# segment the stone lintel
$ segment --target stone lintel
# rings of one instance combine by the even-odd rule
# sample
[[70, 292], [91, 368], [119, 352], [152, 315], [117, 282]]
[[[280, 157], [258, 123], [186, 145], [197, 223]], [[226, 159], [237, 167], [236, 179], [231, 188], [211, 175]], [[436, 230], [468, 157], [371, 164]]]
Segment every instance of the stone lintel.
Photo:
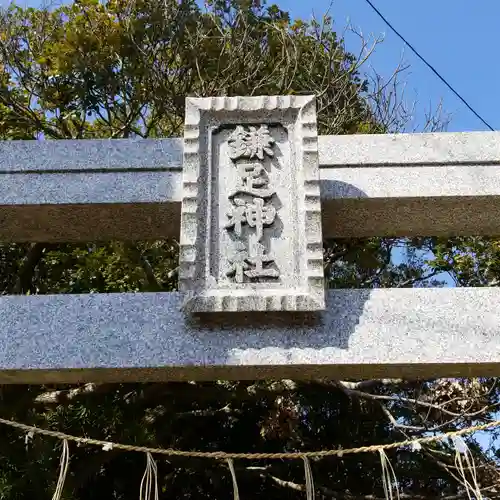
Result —
[[0, 322], [3, 334], [0, 340], [0, 383], [19, 383], [132, 382], [143, 381], [286, 378], [309, 379], [320, 377], [367, 379], [378, 377], [426, 378], [456, 376], [500, 376], [500, 288], [495, 288], [332, 290], [327, 293], [327, 310], [315, 317], [293, 313], [286, 319], [282, 313], [219, 314], [211, 315], [200, 324], [179, 312], [184, 297], [179, 293], [145, 293], [27, 296], [0, 296]]
[[[324, 237], [396, 236], [401, 235], [500, 235], [500, 132], [460, 133], [333, 136], [318, 136], [319, 152], [322, 229]], [[181, 139], [118, 140], [0, 141], [0, 241], [33, 241], [66, 242], [104, 241], [113, 239], [142, 240], [179, 236], [182, 193], [182, 163], [183, 147]]]

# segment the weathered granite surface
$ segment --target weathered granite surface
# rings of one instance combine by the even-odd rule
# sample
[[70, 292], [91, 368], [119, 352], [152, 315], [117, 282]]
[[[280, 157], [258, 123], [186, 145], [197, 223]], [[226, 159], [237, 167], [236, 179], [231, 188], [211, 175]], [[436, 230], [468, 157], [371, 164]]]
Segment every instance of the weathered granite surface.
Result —
[[327, 308], [317, 323], [293, 312], [289, 319], [277, 318], [270, 314], [242, 313], [244, 318], [235, 319], [233, 315], [216, 315], [200, 328], [188, 321], [180, 311], [182, 296], [176, 293], [60, 295], [44, 296], [0, 296], [0, 383], [26, 383], [92, 381], [188, 380], [192, 379], [290, 377], [306, 379], [322, 376], [343, 378], [465, 376], [500, 375], [500, 288], [458, 288], [443, 289], [333, 290], [327, 294]]
[[183, 142], [181, 138], [165, 138], [161, 139], [108, 139], [86, 140], [0, 141], [0, 173], [5, 174], [44, 172], [75, 172], [132, 170], [136, 169], [149, 170], [182, 169]]
[[0, 241], [51, 241], [72, 242], [108, 240], [112, 239], [141, 240], [179, 236], [183, 139], [173, 139], [137, 140], [94, 140], [0, 141]]
[[250, 311], [315, 311], [324, 309], [324, 282], [319, 173], [317, 149], [316, 104], [314, 96], [253, 96], [242, 97], [187, 98], [184, 133], [183, 193], [180, 236], [179, 289], [186, 293], [185, 312]]
[[[384, 134], [330, 136], [319, 136], [319, 148], [320, 164], [325, 167], [330, 166], [352, 166], [357, 165], [372, 166], [395, 165], [418, 165], [492, 163], [498, 163], [500, 156], [500, 132], [440, 132], [438, 133]], [[331, 149], [335, 148], [335, 155]]]
[[[463, 133], [333, 136], [318, 137], [323, 228], [324, 237], [346, 237], [429, 234], [440, 235], [500, 235], [500, 131]], [[182, 190], [182, 139], [160, 139], [156, 140], [6, 141], [0, 142], [0, 241], [77, 241], [179, 237]]]
[[[183, 159], [183, 138], [164, 138], [160, 139], [112, 139], [82, 140], [18, 141], [0, 141], [0, 173], [55, 172], [132, 169], [147, 170], [182, 169]], [[441, 133], [391, 134], [371, 135], [318, 136], [319, 165], [323, 168], [333, 166], [348, 167], [363, 165], [368, 166], [453, 164], [457, 165], [498, 163], [500, 156], [500, 132], [445, 132]]]

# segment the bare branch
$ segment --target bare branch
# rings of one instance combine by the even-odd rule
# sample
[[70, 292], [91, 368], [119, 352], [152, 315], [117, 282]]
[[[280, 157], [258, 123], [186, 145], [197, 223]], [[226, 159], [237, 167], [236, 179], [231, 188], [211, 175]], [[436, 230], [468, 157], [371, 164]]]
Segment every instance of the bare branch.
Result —
[[335, 384], [344, 391], [347, 395], [377, 401], [382, 400], [408, 404], [415, 406], [420, 406], [437, 410], [442, 413], [449, 415], [453, 417], [473, 418], [492, 410], [500, 404], [494, 405], [489, 405], [485, 406], [478, 411], [471, 413], [465, 413], [461, 414], [447, 410], [441, 405], [436, 404], [411, 398], [407, 398], [402, 396], [398, 396], [378, 395], [356, 390], [350, 389], [344, 386], [340, 381]]

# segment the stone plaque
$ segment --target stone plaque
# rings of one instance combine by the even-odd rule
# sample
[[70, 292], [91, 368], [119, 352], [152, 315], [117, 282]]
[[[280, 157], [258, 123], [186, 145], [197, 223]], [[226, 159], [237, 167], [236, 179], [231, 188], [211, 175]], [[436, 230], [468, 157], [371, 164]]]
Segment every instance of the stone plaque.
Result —
[[320, 193], [315, 96], [257, 96], [250, 97], [187, 98], [184, 140], [183, 191], [181, 226], [179, 280], [180, 290], [186, 293], [185, 310], [191, 312], [250, 311], [317, 311], [325, 308]]

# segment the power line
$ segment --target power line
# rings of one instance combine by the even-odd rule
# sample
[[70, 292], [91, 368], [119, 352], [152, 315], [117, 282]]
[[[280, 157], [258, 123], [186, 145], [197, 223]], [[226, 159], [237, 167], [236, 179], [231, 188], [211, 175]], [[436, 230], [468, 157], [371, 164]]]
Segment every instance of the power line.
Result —
[[370, 0], [365, 0], [368, 4], [376, 13], [391, 30], [402, 40], [423, 63], [442, 81], [455, 96], [459, 98], [462, 103], [489, 129], [494, 132], [494, 130], [490, 124], [484, 120], [471, 106], [446, 80], [421, 54], [400, 34], [384, 16], [375, 6]]

